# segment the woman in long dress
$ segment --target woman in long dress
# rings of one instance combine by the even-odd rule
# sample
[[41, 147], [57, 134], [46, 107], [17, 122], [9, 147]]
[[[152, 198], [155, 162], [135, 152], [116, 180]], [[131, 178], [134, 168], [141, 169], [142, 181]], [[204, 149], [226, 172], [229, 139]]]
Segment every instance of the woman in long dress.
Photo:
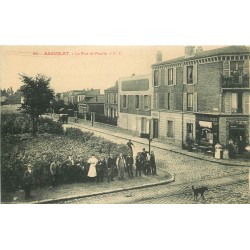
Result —
[[88, 173], [88, 177], [90, 177], [93, 181], [97, 175], [96, 170], [96, 166], [98, 162], [98, 160], [95, 156], [94, 154], [90, 157], [92, 158], [87, 159], [89, 160], [86, 162], [90, 164]]

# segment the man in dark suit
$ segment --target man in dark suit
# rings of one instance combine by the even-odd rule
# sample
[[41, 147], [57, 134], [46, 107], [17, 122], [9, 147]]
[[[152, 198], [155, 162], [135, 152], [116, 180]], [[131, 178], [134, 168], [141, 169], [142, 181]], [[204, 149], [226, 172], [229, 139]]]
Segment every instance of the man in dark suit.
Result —
[[128, 177], [131, 178], [133, 177], [133, 168], [134, 160], [131, 154], [130, 153], [126, 159], [126, 164], [128, 173]]
[[23, 186], [25, 194], [25, 199], [31, 198], [31, 194], [30, 196], [32, 186], [34, 182], [34, 177], [32, 169], [32, 165], [31, 167], [30, 163], [27, 167], [27, 169], [24, 174], [23, 181]]
[[107, 180], [108, 182], [113, 181], [114, 174], [114, 170], [116, 167], [116, 159], [114, 157], [112, 153], [111, 153], [107, 160]]
[[156, 169], [156, 165], [155, 156], [153, 151], [151, 151], [150, 158], [150, 164], [152, 175], [157, 175]]

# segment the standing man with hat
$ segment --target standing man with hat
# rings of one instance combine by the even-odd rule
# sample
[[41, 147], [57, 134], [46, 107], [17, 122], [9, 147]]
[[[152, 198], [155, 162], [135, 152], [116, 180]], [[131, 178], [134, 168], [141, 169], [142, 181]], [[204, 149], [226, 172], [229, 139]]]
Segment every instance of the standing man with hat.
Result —
[[30, 192], [31, 194], [31, 188], [34, 182], [34, 177], [33, 173], [32, 166], [30, 163], [27, 167], [27, 169], [24, 174], [23, 181], [23, 186], [25, 194], [25, 199], [31, 198]]

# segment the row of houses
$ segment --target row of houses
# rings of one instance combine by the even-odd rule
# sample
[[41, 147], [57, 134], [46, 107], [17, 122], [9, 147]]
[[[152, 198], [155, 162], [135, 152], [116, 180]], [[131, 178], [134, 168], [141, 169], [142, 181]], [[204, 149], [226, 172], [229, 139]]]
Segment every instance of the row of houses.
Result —
[[156, 62], [152, 66], [152, 74], [140, 76], [132, 76], [119, 79], [118, 88], [118, 126], [138, 132], [138, 135], [145, 133], [150, 134], [154, 138], [165, 142], [171, 144], [182, 146], [189, 140], [193, 140], [202, 145], [213, 145], [219, 142], [226, 145], [231, 138], [234, 142], [241, 138], [249, 145], [250, 136], [249, 131], [250, 91], [249, 85], [250, 65], [250, 48], [245, 46], [231, 46], [207, 51], [203, 51], [201, 47], [187, 46], [185, 50], [184, 56], [174, 59], [166, 61], [162, 61], [162, 56], [160, 52], [156, 54]]
[[79, 113], [86, 112], [86, 102], [98, 103], [101, 107], [97, 113], [101, 113], [108, 117], [117, 119], [117, 126], [136, 132], [139, 136], [143, 134], [149, 134], [153, 139], [183, 147], [187, 140], [192, 140], [202, 145], [213, 145], [217, 143], [227, 144], [230, 139], [236, 141], [240, 138], [249, 145], [250, 136], [249, 129], [250, 91], [249, 83], [250, 67], [250, 48], [245, 46], [230, 46], [207, 51], [203, 51], [201, 47], [187, 46], [182, 57], [176, 58], [171, 60], [163, 61], [161, 52], [156, 53], [156, 61], [152, 66], [152, 74], [140, 75], [134, 75], [119, 78], [115, 85], [105, 90], [102, 96], [98, 91], [88, 100], [80, 94], [76, 96], [78, 103]]

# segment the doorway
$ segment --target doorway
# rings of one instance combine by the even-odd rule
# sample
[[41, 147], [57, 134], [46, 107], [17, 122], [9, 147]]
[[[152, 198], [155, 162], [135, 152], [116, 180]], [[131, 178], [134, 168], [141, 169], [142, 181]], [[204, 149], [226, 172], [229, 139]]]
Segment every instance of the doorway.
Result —
[[153, 138], [158, 138], [158, 128], [159, 124], [157, 123], [159, 123], [158, 120], [159, 119], [153, 119]]

